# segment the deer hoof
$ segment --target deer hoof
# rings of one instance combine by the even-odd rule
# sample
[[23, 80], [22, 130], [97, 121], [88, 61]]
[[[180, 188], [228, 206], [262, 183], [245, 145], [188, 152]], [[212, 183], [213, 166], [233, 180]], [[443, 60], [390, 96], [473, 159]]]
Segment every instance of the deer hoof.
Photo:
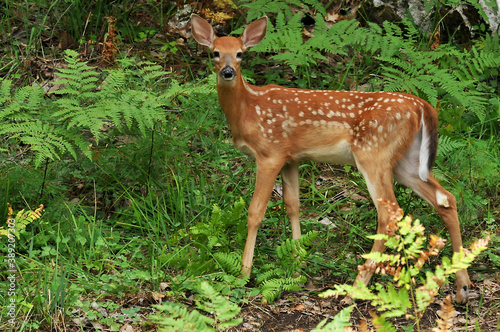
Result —
[[458, 287], [457, 288], [456, 294], [455, 297], [455, 302], [461, 304], [466, 304], [469, 298], [469, 286], [465, 285], [464, 286]]
[[340, 304], [343, 306], [349, 306], [353, 304], [354, 303], [352, 299], [348, 296], [344, 297], [340, 302]]

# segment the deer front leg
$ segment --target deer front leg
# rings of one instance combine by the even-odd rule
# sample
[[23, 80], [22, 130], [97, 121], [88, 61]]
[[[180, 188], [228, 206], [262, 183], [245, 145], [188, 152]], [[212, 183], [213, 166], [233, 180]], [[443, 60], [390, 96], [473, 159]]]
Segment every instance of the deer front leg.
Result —
[[278, 174], [284, 162], [278, 162], [268, 159], [261, 160], [257, 159], [257, 175], [254, 193], [249, 207], [248, 218], [248, 233], [242, 261], [242, 276], [250, 277], [253, 259], [256, 240], [258, 229], [262, 221]]

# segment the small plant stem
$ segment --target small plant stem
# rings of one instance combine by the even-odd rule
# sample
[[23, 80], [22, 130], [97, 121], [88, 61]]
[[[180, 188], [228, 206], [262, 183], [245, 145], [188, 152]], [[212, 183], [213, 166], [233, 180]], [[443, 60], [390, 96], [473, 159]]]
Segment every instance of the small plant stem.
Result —
[[149, 159], [148, 168], [147, 170], [148, 180], [151, 176], [151, 170], [153, 158], [154, 143], [156, 123], [153, 126], [151, 133], [151, 145]]
[[415, 294], [413, 286], [411, 286], [410, 289], [410, 294], [412, 301], [414, 310], [416, 327], [417, 327], [417, 331], [420, 332], [420, 326], [419, 324], [420, 318], [416, 302]]
[[44, 194], [44, 189], [47, 177], [48, 165], [49, 165], [49, 161], [48, 157], [45, 161], [45, 165], [43, 178], [40, 190], [39, 198], [39, 202], [41, 200]]

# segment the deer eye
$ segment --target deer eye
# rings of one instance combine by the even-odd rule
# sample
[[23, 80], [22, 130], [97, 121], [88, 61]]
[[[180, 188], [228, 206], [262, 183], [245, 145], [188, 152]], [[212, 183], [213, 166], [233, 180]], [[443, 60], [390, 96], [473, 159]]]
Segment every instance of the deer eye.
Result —
[[219, 58], [220, 56], [220, 52], [216, 51], [214, 51], [213, 55], [215, 58]]
[[237, 58], [240, 59], [242, 58], [242, 52], [238, 52], [236, 55]]

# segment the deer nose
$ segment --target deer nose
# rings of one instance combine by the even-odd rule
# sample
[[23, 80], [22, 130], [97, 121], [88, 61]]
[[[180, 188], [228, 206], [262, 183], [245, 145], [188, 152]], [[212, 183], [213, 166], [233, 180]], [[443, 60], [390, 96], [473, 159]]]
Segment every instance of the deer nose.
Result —
[[229, 66], [225, 66], [220, 72], [220, 76], [225, 80], [231, 80], [236, 76], [236, 72], [235, 69]]

